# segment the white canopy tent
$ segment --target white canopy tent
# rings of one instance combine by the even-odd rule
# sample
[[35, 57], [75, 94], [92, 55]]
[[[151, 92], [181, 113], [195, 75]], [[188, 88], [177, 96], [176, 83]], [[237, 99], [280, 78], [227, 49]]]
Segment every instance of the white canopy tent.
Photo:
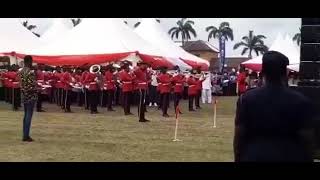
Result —
[[[137, 34], [129, 27], [125, 24], [121, 18], [85, 18], [79, 25], [75, 27], [57, 40], [44, 47], [33, 50], [28, 54], [48, 56], [60, 55], [81, 55], [104, 54], [108, 54], [130, 52], [137, 52], [148, 55], [165, 57], [166, 53], [155, 47], [143, 39]], [[130, 56], [132, 61], [135, 62], [139, 60], [139, 57]]]
[[36, 36], [30, 31], [24, 27], [18, 19], [8, 18], [1, 18], [0, 21], [0, 37], [1, 41], [0, 46], [0, 51], [1, 53], [6, 52], [14, 52], [12, 51], [21, 52], [25, 52], [31, 49], [40, 47], [41, 44], [39, 38]]
[[[21, 23], [18, 19], [10, 18], [1, 18], [0, 21], [0, 41], [1, 39], [0, 48], [0, 53], [4, 53], [19, 52], [23, 53], [28, 52], [32, 49], [40, 47], [42, 44], [37, 36], [36, 36], [30, 31], [24, 27], [23, 28], [22, 21]], [[10, 56], [9, 55], [11, 64], [16, 63], [17, 63], [17, 61], [16, 57]]]
[[41, 35], [40, 40], [44, 43], [46, 44], [51, 43], [63, 37], [64, 33], [65, 34], [73, 28], [67, 27], [67, 26], [63, 21], [66, 19], [62, 18], [56, 18], [53, 20], [53, 24], [49, 27], [49, 29], [44, 32], [45, 33]]
[[[291, 37], [287, 34], [285, 38], [283, 36], [280, 32], [277, 36], [277, 37], [269, 49], [270, 50], [272, 50], [280, 52], [287, 56], [289, 59], [289, 64], [288, 68], [293, 70], [298, 71], [297, 67], [299, 66], [300, 58], [299, 50], [295, 47], [294, 42], [293, 42]], [[262, 60], [263, 55], [261, 55], [249, 60], [242, 63], [244, 66], [254, 70], [261, 70]]]
[[206, 64], [209, 66], [209, 61], [205, 60], [187, 52], [183, 49], [175, 44], [170, 38], [167, 33], [163, 30], [160, 24], [153, 18], [143, 18], [143, 19], [140, 24], [135, 30], [135, 32], [141, 36], [144, 39], [155, 46], [159, 48], [163, 51], [167, 53], [171, 57], [176, 59], [180, 58]]

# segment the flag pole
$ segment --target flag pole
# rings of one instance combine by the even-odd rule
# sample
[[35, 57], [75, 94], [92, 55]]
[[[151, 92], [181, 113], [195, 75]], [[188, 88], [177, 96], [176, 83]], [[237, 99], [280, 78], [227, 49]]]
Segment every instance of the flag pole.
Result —
[[178, 118], [179, 110], [179, 106], [177, 106], [175, 110], [176, 116], [176, 120], [175, 133], [173, 141], [183, 141], [178, 139], [177, 139], [178, 125]]

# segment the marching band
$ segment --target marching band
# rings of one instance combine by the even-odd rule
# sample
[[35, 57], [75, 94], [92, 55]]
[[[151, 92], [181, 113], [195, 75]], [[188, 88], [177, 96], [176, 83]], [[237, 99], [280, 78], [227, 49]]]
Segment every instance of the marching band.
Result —
[[[145, 118], [147, 97], [152, 86], [154, 93], [158, 92], [160, 96], [160, 100], [155, 103], [162, 111], [162, 116], [169, 117], [168, 110], [171, 94], [173, 94], [175, 111], [176, 110], [183, 95], [185, 84], [188, 84], [189, 107], [189, 111], [194, 111], [193, 103], [195, 102], [196, 109], [200, 109], [201, 85], [205, 78], [203, 74], [197, 70], [193, 70], [190, 74], [182, 73], [177, 65], [173, 71], [168, 72], [167, 68], [161, 68], [159, 74], [159, 70], [152, 70], [149, 65], [143, 62], [138, 62], [137, 66], [133, 68], [131, 62], [127, 61], [122, 61], [120, 66], [117, 64], [110, 64], [106, 66], [94, 65], [90, 67], [73, 67], [69, 66], [57, 67], [49, 69], [44, 64], [38, 64], [35, 70], [38, 89], [37, 112], [45, 112], [42, 107], [42, 102], [47, 99], [50, 103], [55, 103], [59, 106], [67, 113], [71, 113], [71, 103], [77, 101], [79, 106], [84, 106], [85, 109], [90, 109], [91, 114], [99, 113], [97, 108], [99, 104], [103, 107], [107, 107], [107, 111], [114, 111], [113, 106], [117, 103], [117, 99], [122, 99], [121, 104], [124, 111], [124, 115], [134, 115], [130, 110], [133, 94], [136, 93], [139, 98], [137, 115], [140, 122], [150, 122]], [[11, 103], [14, 110], [16, 110], [20, 107], [20, 91], [19, 80], [17, 74], [19, 66], [13, 65], [6, 71], [0, 71], [0, 79], [4, 87], [4, 98], [6, 102]], [[152, 84], [152, 81], [157, 81], [157, 87]]]

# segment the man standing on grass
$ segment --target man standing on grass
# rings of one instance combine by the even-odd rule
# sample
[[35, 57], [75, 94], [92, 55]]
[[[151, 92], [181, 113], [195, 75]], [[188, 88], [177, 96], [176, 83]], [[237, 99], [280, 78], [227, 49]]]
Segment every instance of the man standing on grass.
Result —
[[312, 128], [318, 125], [314, 121], [315, 113], [314, 108], [310, 100], [303, 95], [291, 89], [286, 86], [287, 82], [286, 73], [289, 62], [288, 58], [279, 52], [273, 51], [269, 51], [264, 54], [262, 60], [262, 73], [266, 83], [260, 88], [256, 88], [248, 91], [241, 95], [238, 101], [235, 122], [234, 151], [235, 161], [240, 162], [246, 162], [250, 161], [261, 162], [287, 162], [291, 161], [302, 162], [312, 162], [311, 152], [309, 147], [307, 146], [312, 138], [311, 132]]
[[32, 66], [32, 57], [30, 56], [25, 56], [24, 59], [24, 66], [20, 72], [19, 71], [20, 85], [21, 85], [22, 101], [24, 105], [24, 109], [23, 130], [23, 137], [22, 141], [31, 142], [34, 140], [30, 137], [30, 129], [33, 112], [35, 104], [37, 100], [37, 84], [35, 71], [31, 70]]

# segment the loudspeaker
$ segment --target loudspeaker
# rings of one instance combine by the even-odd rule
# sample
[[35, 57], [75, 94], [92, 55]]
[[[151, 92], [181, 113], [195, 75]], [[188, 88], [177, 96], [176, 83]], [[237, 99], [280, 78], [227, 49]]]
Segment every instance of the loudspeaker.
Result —
[[301, 34], [302, 34], [301, 38], [301, 42], [304, 43], [320, 43], [320, 26], [318, 25], [310, 25], [308, 26], [302, 26], [301, 29]]
[[307, 80], [319, 80], [320, 78], [320, 24], [320, 18], [302, 18], [301, 36], [300, 63], [300, 70], [299, 74], [300, 76], [300, 80], [304, 81]]
[[320, 62], [301, 62], [300, 65], [300, 73], [299, 75], [300, 79], [320, 79]]
[[312, 44], [302, 43], [301, 46], [301, 62], [308, 61], [320, 61], [320, 43], [318, 44], [314, 43]]
[[302, 25], [319, 25], [320, 23], [320, 18], [302, 18]]

